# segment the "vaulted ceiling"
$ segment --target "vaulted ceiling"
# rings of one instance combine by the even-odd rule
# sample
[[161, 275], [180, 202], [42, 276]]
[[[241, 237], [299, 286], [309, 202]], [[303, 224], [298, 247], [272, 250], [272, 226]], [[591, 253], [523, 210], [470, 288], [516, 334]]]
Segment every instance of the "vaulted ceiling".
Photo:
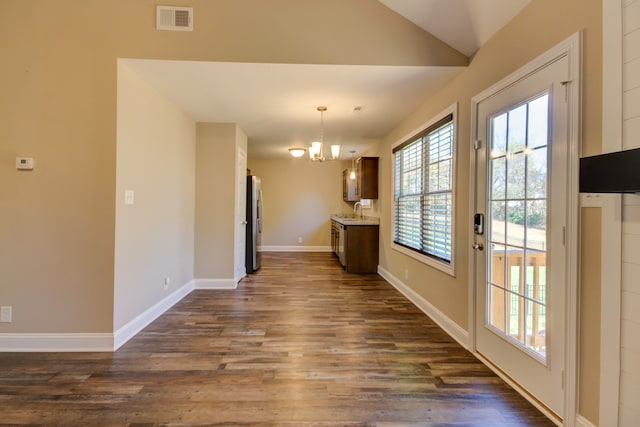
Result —
[[[201, 62], [137, 59], [123, 59], [125, 63], [197, 122], [236, 122], [249, 136], [249, 156], [259, 158], [280, 158], [288, 156], [287, 148], [298, 146], [308, 148], [310, 142], [320, 138], [320, 114], [315, 107], [322, 105], [328, 107], [324, 117], [324, 140], [326, 144], [341, 144], [343, 157], [348, 158], [351, 150], [361, 153], [377, 140], [383, 137], [402, 119], [413, 111], [442, 85], [465, 68], [458, 60], [452, 60], [453, 65], [379, 65], [301, 64], [257, 62]], [[469, 57], [498, 30], [517, 14], [530, 0], [377, 0], [390, 9], [385, 13], [402, 15], [406, 27], [416, 26]]]

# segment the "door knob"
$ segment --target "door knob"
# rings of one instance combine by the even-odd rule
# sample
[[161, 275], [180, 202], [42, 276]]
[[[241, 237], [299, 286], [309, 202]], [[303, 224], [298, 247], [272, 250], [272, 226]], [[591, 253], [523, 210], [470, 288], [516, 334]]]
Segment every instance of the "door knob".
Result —
[[484, 248], [482, 243], [474, 242], [474, 244], [472, 246], [473, 249], [476, 250], [483, 250]]

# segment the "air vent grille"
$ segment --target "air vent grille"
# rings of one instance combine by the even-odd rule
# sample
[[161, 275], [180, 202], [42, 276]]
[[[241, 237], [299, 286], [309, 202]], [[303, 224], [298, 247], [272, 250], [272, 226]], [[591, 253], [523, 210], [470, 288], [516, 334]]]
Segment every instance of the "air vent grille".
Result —
[[159, 30], [186, 31], [193, 31], [193, 8], [189, 7], [157, 6], [157, 17], [156, 28]]

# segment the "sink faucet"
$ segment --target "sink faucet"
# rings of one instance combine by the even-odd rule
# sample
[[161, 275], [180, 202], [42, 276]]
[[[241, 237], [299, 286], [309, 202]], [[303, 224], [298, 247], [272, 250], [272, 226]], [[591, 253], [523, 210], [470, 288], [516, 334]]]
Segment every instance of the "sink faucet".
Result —
[[363, 216], [362, 210], [362, 206], [361, 202], [355, 202], [354, 205], [354, 215], [358, 214], [357, 213], [357, 207], [360, 206], [360, 217], [362, 220]]

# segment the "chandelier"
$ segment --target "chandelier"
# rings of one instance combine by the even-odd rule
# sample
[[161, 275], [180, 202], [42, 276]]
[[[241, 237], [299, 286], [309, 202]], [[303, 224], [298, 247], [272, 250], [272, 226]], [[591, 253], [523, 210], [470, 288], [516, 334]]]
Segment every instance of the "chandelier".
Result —
[[[318, 141], [312, 142], [311, 146], [309, 149], [309, 156], [312, 161], [322, 161], [326, 160], [324, 156], [324, 124], [323, 115], [327, 108], [326, 106], [318, 106], [316, 111], [319, 111], [321, 116], [320, 129], [320, 140]], [[340, 145], [331, 145], [330, 149], [331, 151], [331, 159], [333, 160], [338, 159], [340, 152]]]

